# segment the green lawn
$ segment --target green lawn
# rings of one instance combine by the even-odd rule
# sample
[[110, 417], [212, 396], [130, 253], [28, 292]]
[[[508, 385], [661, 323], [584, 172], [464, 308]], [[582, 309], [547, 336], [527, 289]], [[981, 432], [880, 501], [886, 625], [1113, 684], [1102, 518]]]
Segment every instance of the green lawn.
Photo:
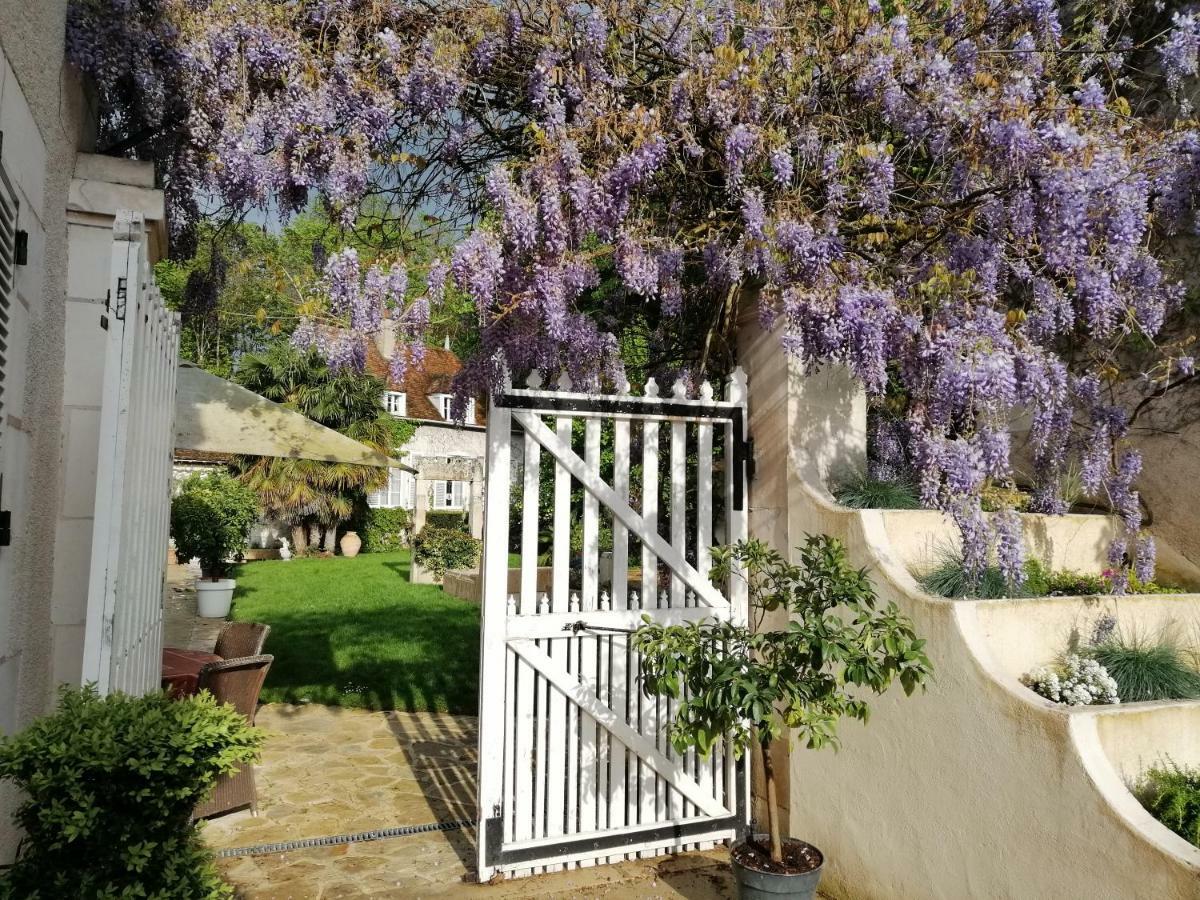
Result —
[[477, 714], [479, 607], [447, 596], [438, 587], [409, 584], [409, 552], [363, 554], [357, 558], [307, 559], [255, 562], [239, 566], [232, 619], [267, 622], [272, 629], [264, 651], [275, 656], [261, 697], [265, 702], [309, 702], [350, 707]]

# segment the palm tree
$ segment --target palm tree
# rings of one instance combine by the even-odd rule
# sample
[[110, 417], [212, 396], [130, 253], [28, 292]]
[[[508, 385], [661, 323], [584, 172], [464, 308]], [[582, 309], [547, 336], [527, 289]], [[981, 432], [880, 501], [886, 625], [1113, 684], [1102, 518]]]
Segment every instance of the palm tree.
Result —
[[[281, 341], [263, 353], [242, 356], [235, 377], [242, 386], [389, 455], [392, 451], [393, 428], [379, 401], [386, 387], [381, 379], [367, 374], [331, 370], [315, 351], [303, 352]], [[364, 501], [365, 493], [386, 484], [387, 470], [376, 467], [301, 459], [250, 456], [238, 458], [239, 478], [257, 493], [266, 516], [282, 521], [290, 527], [295, 551], [318, 549], [323, 533], [325, 550], [333, 550], [337, 527], [352, 515], [356, 504]]]

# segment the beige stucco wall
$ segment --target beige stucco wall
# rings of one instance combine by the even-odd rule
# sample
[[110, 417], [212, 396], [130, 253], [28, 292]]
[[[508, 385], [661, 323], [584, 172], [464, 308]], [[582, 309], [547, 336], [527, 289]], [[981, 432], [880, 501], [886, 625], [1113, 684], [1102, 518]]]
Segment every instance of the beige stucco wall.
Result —
[[[19, 192], [19, 227], [29, 232], [29, 264], [17, 270], [17, 302], [13, 310], [12, 379], [5, 389], [4, 454], [4, 507], [12, 511], [14, 536], [11, 547], [0, 549], [0, 731], [11, 732], [48, 708], [53, 696], [51, 618], [56, 512], [63, 487], [58, 467], [65, 349], [66, 205], [75, 152], [83, 140], [80, 123], [85, 120], [80, 89], [62, 59], [66, 0], [0, 0], [0, 131], [4, 132], [2, 159]], [[11, 788], [0, 785], [0, 862], [12, 858], [16, 837], [8, 818], [15, 799]]]
[[[1102, 725], [1115, 739], [1101, 740], [1099, 712], [1051, 705], [1019, 684], [1012, 660], [1001, 666], [991, 643], [998, 635], [980, 625], [978, 603], [929, 597], [917, 590], [908, 569], [926, 548], [931, 529], [925, 520], [907, 534], [901, 518], [878, 511], [839, 508], [812, 474], [834, 469], [837, 459], [811, 460], [809, 434], [831, 429], [858, 410], [849, 381], [829, 381], [818, 391], [782, 353], [774, 336], [761, 334], [751, 320], [742, 328], [740, 358], [749, 375], [751, 431], [755, 438], [756, 477], [751, 487], [751, 534], [792, 548], [806, 532], [826, 532], [844, 540], [855, 563], [869, 568], [882, 601], [896, 601], [925, 639], [937, 674], [928, 691], [906, 699], [898, 689], [872, 701], [871, 724], [843, 723], [841, 752], [792, 749], [787, 765], [786, 820], [790, 834], [813, 842], [827, 853], [822, 890], [838, 898], [1133, 898], [1194, 898], [1200, 896], [1200, 852], [1145, 814], [1118, 774], [1130, 761], [1111, 752], [1124, 726], [1145, 733], [1136, 722]], [[851, 422], [847, 436], [822, 443], [823, 453], [861, 454], [861, 422]], [[1092, 524], [1060, 519], [1064, 532], [1046, 536], [1052, 546], [1077, 543]], [[1010, 633], [1002, 640], [1016, 644], [1037, 633], [1038, 622]], [[1109, 716], [1156, 716], [1135, 706], [1105, 713]], [[1167, 711], [1194, 724], [1200, 705], [1187, 703], [1183, 712]], [[1063, 598], [1068, 613], [1078, 601]], [[1174, 726], [1158, 722], [1159, 733]], [[1054, 531], [1054, 523], [1034, 523]]]

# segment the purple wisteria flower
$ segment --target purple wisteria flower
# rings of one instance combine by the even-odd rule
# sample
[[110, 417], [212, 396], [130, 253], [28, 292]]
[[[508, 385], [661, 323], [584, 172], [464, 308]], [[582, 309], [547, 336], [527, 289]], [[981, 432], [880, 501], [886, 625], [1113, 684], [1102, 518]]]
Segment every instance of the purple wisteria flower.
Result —
[[[72, 61], [97, 85], [107, 143], [121, 143], [136, 122], [160, 137], [144, 148], [163, 164], [178, 234], [198, 217], [197, 197], [212, 196], [235, 212], [264, 207], [287, 216], [320, 202], [334, 226], [353, 226], [363, 212], [384, 209], [407, 229], [432, 235], [433, 257], [395, 269], [397, 250], [332, 253], [320, 271], [321, 312], [307, 308], [292, 340], [355, 366], [372, 331], [395, 328], [409, 356], [420, 352], [422, 326], [446, 299], [466, 295], [480, 344], [456, 386], [463, 396], [498, 385], [501, 371], [564, 368], [583, 386], [623, 373], [621, 328], [645, 329], [655, 357], [680, 370], [718, 356], [695, 349], [735, 345], [715, 332], [751, 297], [806, 368], [843, 364], [903, 428], [904, 466], [912, 468], [926, 504], [949, 513], [959, 525], [971, 567], [995, 558], [1013, 580], [1020, 577], [1020, 531], [1007, 513], [990, 522], [978, 509], [983, 485], [1013, 475], [1011, 423], [1029, 420], [1034, 510], [1061, 513], [1067, 467], [1080, 467], [1085, 491], [1110, 503], [1125, 525], [1118, 555], [1145, 569], [1154, 555], [1139, 542], [1138, 464], [1113, 382], [1151, 371], [1154, 378], [1188, 378], [1195, 364], [1164, 339], [1183, 306], [1182, 268], [1161, 236], [1195, 233], [1200, 219], [1200, 134], [1187, 122], [1186, 105], [1131, 102], [1162, 87], [1178, 97], [1200, 69], [1200, 17], [1181, 9], [1161, 39], [1136, 32], [1119, 4], [1068, 9], [1054, 0], [967, 0], [952, 7], [894, 9], [869, 0], [819, 10], [803, 0], [740, 4], [668, 0], [636, 15], [621, 5], [553, 7], [503, 2], [438, 6], [319, 0], [238, 2], [92, 0], [71, 3], [67, 42]], [[1161, 350], [1161, 359], [1115, 376], [1108, 361]], [[881, 472], [900, 465], [890, 447], [876, 454]]]

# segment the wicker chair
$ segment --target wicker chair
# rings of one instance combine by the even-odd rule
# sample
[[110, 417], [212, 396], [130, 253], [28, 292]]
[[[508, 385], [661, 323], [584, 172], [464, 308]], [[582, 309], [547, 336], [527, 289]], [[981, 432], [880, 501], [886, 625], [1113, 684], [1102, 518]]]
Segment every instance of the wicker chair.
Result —
[[[257, 655], [208, 663], [201, 670], [199, 676], [199, 689], [209, 691], [219, 702], [228, 703], [254, 724], [260, 690], [273, 659], [272, 655]], [[257, 801], [253, 770], [251, 764], [217, 780], [212, 797], [197, 806], [193, 813], [193, 818], [200, 819], [248, 807], [257, 815]]]
[[259, 655], [263, 652], [263, 647], [271, 629], [268, 624], [245, 622], [233, 622], [223, 625], [212, 652], [226, 660]]

